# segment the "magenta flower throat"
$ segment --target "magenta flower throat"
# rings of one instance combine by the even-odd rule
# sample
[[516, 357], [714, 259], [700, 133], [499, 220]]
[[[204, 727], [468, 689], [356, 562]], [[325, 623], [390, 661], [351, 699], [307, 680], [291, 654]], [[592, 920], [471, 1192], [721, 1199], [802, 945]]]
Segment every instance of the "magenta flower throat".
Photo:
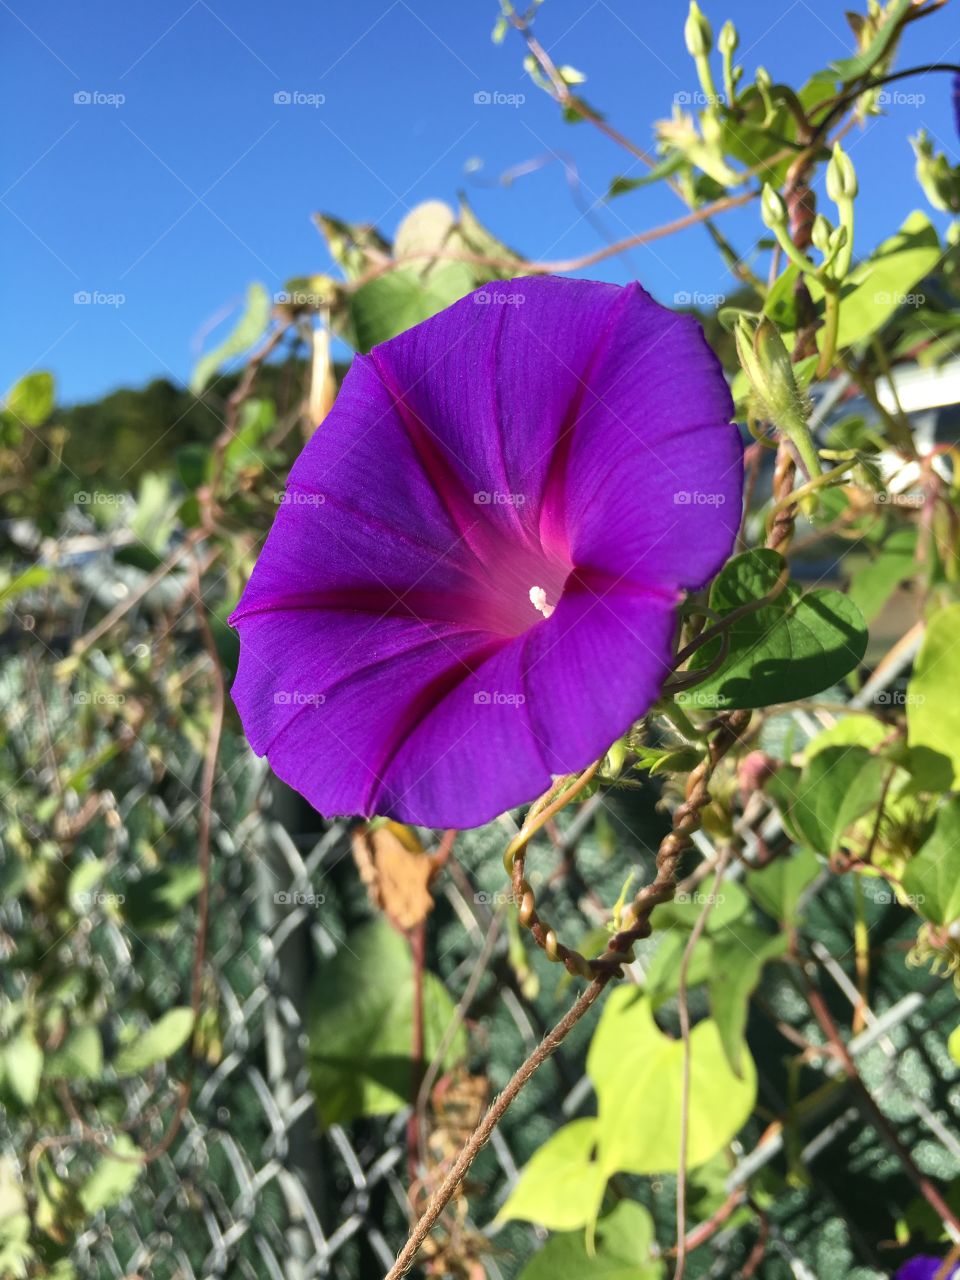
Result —
[[324, 815], [384, 815], [428, 826], [475, 826], [542, 793], [555, 775], [583, 768], [603, 753], [655, 700], [672, 662], [676, 606], [683, 592], [707, 583], [732, 551], [741, 510], [742, 448], [725, 379], [696, 322], [659, 306], [642, 289], [560, 278], [523, 278], [486, 287], [354, 361], [332, 410], [292, 468], [279, 513], [231, 622], [241, 634], [240, 666], [232, 693], [252, 748]]

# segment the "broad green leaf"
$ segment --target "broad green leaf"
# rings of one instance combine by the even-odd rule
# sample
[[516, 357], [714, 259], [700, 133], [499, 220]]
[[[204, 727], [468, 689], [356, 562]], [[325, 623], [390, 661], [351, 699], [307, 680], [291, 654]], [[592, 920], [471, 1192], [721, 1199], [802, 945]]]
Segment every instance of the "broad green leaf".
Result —
[[190, 388], [196, 395], [200, 394], [220, 367], [230, 360], [243, 354], [254, 345], [267, 328], [271, 313], [271, 301], [264, 286], [253, 282], [248, 289], [244, 310], [235, 327], [218, 347], [206, 354], [197, 362], [190, 380]]
[[602, 1202], [606, 1179], [595, 1157], [597, 1122], [593, 1117], [575, 1120], [559, 1129], [536, 1153], [521, 1172], [520, 1177], [497, 1216], [498, 1222], [516, 1219], [532, 1222], [553, 1230], [573, 1230], [595, 1221]]
[[654, 1255], [655, 1235], [653, 1220], [644, 1206], [623, 1199], [597, 1225], [595, 1249], [590, 1250], [583, 1232], [562, 1233], [551, 1238], [543, 1248], [532, 1257], [520, 1275], [519, 1280], [663, 1280], [666, 1273], [664, 1262]]
[[[319, 1114], [324, 1124], [343, 1123], [362, 1115], [392, 1114], [411, 1102], [414, 974], [408, 942], [381, 919], [351, 932], [335, 958], [323, 964], [315, 989], [309, 1024], [311, 1077]], [[432, 1060], [455, 1008], [441, 981], [427, 971], [423, 989], [425, 1061]], [[449, 1069], [466, 1053], [466, 1038], [462, 1028], [455, 1034], [443, 1064]]]
[[94, 1080], [99, 1079], [102, 1073], [103, 1061], [102, 1039], [99, 1030], [91, 1024], [83, 1024], [70, 1029], [58, 1049], [47, 1055], [43, 1065], [43, 1077], [48, 1078], [79, 1079]]
[[[841, 296], [838, 345], [841, 350], [859, 343], [881, 330], [902, 305], [903, 298], [937, 265], [942, 253], [937, 232], [924, 213], [916, 209], [907, 218], [897, 233], [879, 245], [870, 258], [858, 265], [844, 284]], [[797, 319], [794, 290], [799, 273], [797, 266], [791, 265], [779, 277], [765, 300], [764, 313], [774, 319], [783, 333], [790, 333], [796, 329]], [[808, 284], [811, 297], [821, 311], [823, 306], [823, 287], [811, 277]]]
[[400, 267], [369, 281], [349, 296], [349, 309], [352, 326], [352, 340], [358, 351], [365, 352], [439, 312], [475, 288], [475, 278], [468, 264], [453, 261], [440, 264], [424, 279], [418, 269]]
[[2, 1074], [11, 1090], [26, 1107], [32, 1106], [37, 1100], [43, 1064], [43, 1054], [34, 1034], [28, 1027], [22, 1027], [15, 1037], [2, 1047]]
[[880, 612], [893, 592], [902, 583], [918, 571], [915, 559], [917, 535], [913, 527], [895, 529], [882, 545], [878, 555], [856, 570], [851, 578], [848, 593], [849, 597], [859, 608], [868, 624], [872, 622]]
[[907, 863], [900, 877], [902, 886], [916, 908], [924, 918], [939, 926], [949, 926], [960, 919], [960, 798], [953, 797], [939, 810], [933, 832], [917, 853]]
[[955, 777], [960, 776], [960, 642], [960, 604], [954, 604], [935, 613], [929, 622], [907, 691], [906, 707], [908, 742], [911, 747], [923, 747], [944, 757], [951, 762]]
[[[678, 993], [681, 966], [690, 935], [686, 929], [676, 928], [663, 934], [644, 975], [643, 988], [655, 1007]], [[709, 936], [701, 936], [694, 947], [687, 970], [687, 984], [688, 990], [708, 980], [712, 961], [712, 943]]]
[[777, 804], [787, 830], [798, 843], [826, 856], [836, 853], [842, 839], [852, 824], [877, 807], [885, 780], [892, 766], [889, 761], [861, 747], [835, 746], [818, 752], [800, 772], [781, 767], [765, 788]]
[[138, 1158], [142, 1153], [128, 1135], [121, 1133], [112, 1142], [111, 1149], [115, 1156], [122, 1156], [124, 1159], [117, 1159], [106, 1153], [101, 1156], [91, 1173], [80, 1187], [79, 1196], [83, 1208], [91, 1215], [120, 1203], [132, 1190], [144, 1168], [143, 1162]]
[[778, 857], [765, 867], [747, 872], [745, 879], [747, 890], [762, 909], [773, 918], [787, 924], [796, 922], [799, 903], [805, 889], [812, 883], [819, 873], [821, 865], [816, 855], [809, 849], [800, 848], [787, 855]]
[[394, 243], [394, 256], [398, 258], [421, 254], [428, 256], [442, 249], [450, 237], [455, 225], [455, 216], [452, 209], [444, 202], [437, 200], [428, 200], [412, 208], [401, 222], [397, 230]]
[[27, 375], [16, 383], [6, 397], [6, 408], [20, 421], [30, 427], [40, 426], [48, 419], [53, 410], [55, 393], [53, 376], [48, 372], [39, 372]]
[[177, 1007], [167, 1012], [146, 1030], [137, 1034], [119, 1050], [113, 1062], [117, 1074], [121, 1076], [137, 1075], [149, 1067], [170, 1057], [186, 1043], [193, 1029], [194, 1017], [192, 1009], [188, 1007]]
[[693, 892], [679, 892], [673, 900], [656, 907], [651, 916], [651, 924], [655, 930], [678, 926], [684, 930], [693, 929], [706, 905], [711, 908], [706, 920], [705, 931], [709, 935], [732, 923], [744, 914], [749, 908], [749, 898], [741, 886], [733, 881], [722, 883], [718, 890], [713, 890], [711, 882], [707, 881]]
[[820, 733], [808, 743], [804, 750], [804, 759], [808, 762], [818, 753], [829, 748], [845, 746], [861, 746], [869, 750], [878, 747], [889, 735], [889, 728], [868, 713], [853, 713], [841, 715], [834, 724]]
[[786, 933], [770, 934], [750, 923], [738, 921], [736, 925], [727, 927], [712, 938], [712, 961], [708, 986], [711, 1015], [716, 1024], [729, 1065], [739, 1078], [743, 1073], [743, 1048], [750, 996], [758, 983], [765, 964], [785, 952], [789, 940]]
[[[792, 582], [771, 602], [753, 610], [729, 626], [729, 651], [720, 668], [690, 690], [677, 696], [684, 706], [706, 709], [757, 708], [811, 696], [835, 684], [863, 660], [868, 634], [856, 605], [838, 591], [817, 589], [805, 593]], [[711, 588], [710, 605], [721, 616], [764, 597], [774, 589], [784, 564], [780, 554], [762, 548], [735, 557], [720, 571]], [[717, 660], [722, 651], [720, 637], [700, 648], [690, 664], [690, 671], [701, 670]]]
[[[668, 1038], [655, 1024], [649, 999], [621, 986], [610, 994], [590, 1047], [587, 1066], [598, 1096], [598, 1160], [608, 1175], [618, 1171], [645, 1174], [677, 1171], [679, 1162], [684, 1047], [681, 1041]], [[690, 1038], [690, 1072], [688, 1164], [691, 1168], [707, 1161], [730, 1142], [751, 1114], [756, 1096], [756, 1070], [748, 1051], [743, 1054], [743, 1078], [738, 1078], [729, 1067], [717, 1023], [706, 1019], [693, 1028]]]

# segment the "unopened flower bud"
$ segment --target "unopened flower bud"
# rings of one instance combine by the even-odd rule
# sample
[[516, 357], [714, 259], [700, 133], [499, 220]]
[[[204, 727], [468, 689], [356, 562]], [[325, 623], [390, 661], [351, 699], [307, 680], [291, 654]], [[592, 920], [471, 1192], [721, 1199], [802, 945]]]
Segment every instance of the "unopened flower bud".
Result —
[[855, 170], [850, 158], [843, 150], [840, 144], [836, 143], [833, 149], [833, 154], [826, 171], [826, 184], [828, 196], [835, 203], [854, 198], [858, 192], [858, 183]]
[[794, 443], [805, 467], [812, 477], [820, 473], [821, 469], [818, 456], [807, 426], [804, 401], [796, 382], [793, 365], [776, 325], [767, 316], [762, 316], [754, 329], [745, 315], [739, 315], [735, 332], [735, 341], [740, 362], [753, 390], [757, 408], [762, 417], [776, 426]]
[[685, 25], [684, 32], [686, 46], [691, 56], [695, 58], [705, 57], [710, 54], [712, 47], [712, 31], [710, 23], [700, 9], [696, 0], [691, 0], [689, 12]]
[[718, 49], [724, 57], [732, 56], [739, 44], [739, 37], [735, 26], [731, 20], [727, 20], [722, 27], [718, 37]]
[[764, 223], [768, 228], [773, 229], [787, 222], [787, 210], [782, 197], [768, 182], [763, 189], [761, 199], [761, 216]]
[[832, 229], [828, 220], [821, 214], [817, 214], [811, 230], [811, 240], [815, 248], [824, 255], [828, 254], [830, 237]]

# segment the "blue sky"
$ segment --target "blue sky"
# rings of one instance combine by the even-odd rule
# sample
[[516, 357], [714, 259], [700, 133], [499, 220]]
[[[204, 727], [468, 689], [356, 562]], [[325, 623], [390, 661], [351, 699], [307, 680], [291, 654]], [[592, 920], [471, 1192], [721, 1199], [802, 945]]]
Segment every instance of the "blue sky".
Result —
[[[309, 217], [315, 209], [375, 222], [389, 235], [414, 203], [467, 190], [479, 215], [498, 234], [533, 258], [568, 258], [677, 216], [683, 209], [668, 189], [645, 189], [583, 215], [631, 160], [586, 125], [565, 126], [551, 102], [524, 75], [518, 38], [491, 43], [496, 0], [364, 0], [341, 5], [302, 0], [269, 6], [254, 0], [159, 0], [155, 3], [0, 0], [8, 110], [2, 172], [7, 330], [0, 381], [4, 388], [33, 367], [55, 371], [62, 401], [73, 402], [157, 376], [185, 379], [205, 338], [255, 278], [277, 291], [290, 276], [329, 269], [329, 260]], [[623, 131], [647, 145], [653, 118], [669, 115], [674, 95], [694, 88], [681, 33], [686, 6], [681, 0], [545, 0], [536, 29], [558, 62], [573, 64], [589, 76], [583, 92]], [[915, 183], [907, 136], [923, 124], [953, 156], [960, 148], [951, 119], [948, 76], [929, 76], [896, 86], [908, 96], [849, 142], [862, 183], [859, 245], [875, 242], [925, 201]], [[798, 0], [770, 5], [751, 0], [704, 0], [716, 30], [728, 15], [737, 22], [748, 76], [760, 62], [778, 79], [794, 81], [850, 50], [843, 0]], [[640, 280], [666, 303], [685, 293], [722, 294], [732, 286], [704, 231], [697, 228], [592, 269], [602, 279]], [[948, 10], [909, 27], [899, 65], [960, 59], [960, 31]], [[552, 160], [507, 187], [496, 181], [510, 167], [553, 155]], [[752, 231], [754, 215], [736, 213], [723, 222], [732, 237]], [[521, 105], [477, 104], [474, 94], [526, 95]], [[277, 93], [324, 99], [321, 105], [274, 102]], [[570, 190], [570, 164], [579, 172], [580, 204]], [[76, 293], [97, 295], [93, 304], [75, 304]]]

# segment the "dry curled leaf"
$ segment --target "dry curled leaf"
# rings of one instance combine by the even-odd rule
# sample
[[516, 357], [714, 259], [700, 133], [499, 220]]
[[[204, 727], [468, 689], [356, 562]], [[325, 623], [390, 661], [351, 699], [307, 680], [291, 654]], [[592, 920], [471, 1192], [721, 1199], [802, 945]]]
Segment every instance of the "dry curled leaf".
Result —
[[367, 826], [356, 828], [352, 842], [353, 854], [362, 880], [366, 884], [371, 901], [376, 908], [382, 911], [396, 928], [406, 932], [422, 923], [434, 905], [429, 885], [433, 870], [433, 861], [424, 851], [414, 833], [402, 824], [390, 822], [373, 828]]

